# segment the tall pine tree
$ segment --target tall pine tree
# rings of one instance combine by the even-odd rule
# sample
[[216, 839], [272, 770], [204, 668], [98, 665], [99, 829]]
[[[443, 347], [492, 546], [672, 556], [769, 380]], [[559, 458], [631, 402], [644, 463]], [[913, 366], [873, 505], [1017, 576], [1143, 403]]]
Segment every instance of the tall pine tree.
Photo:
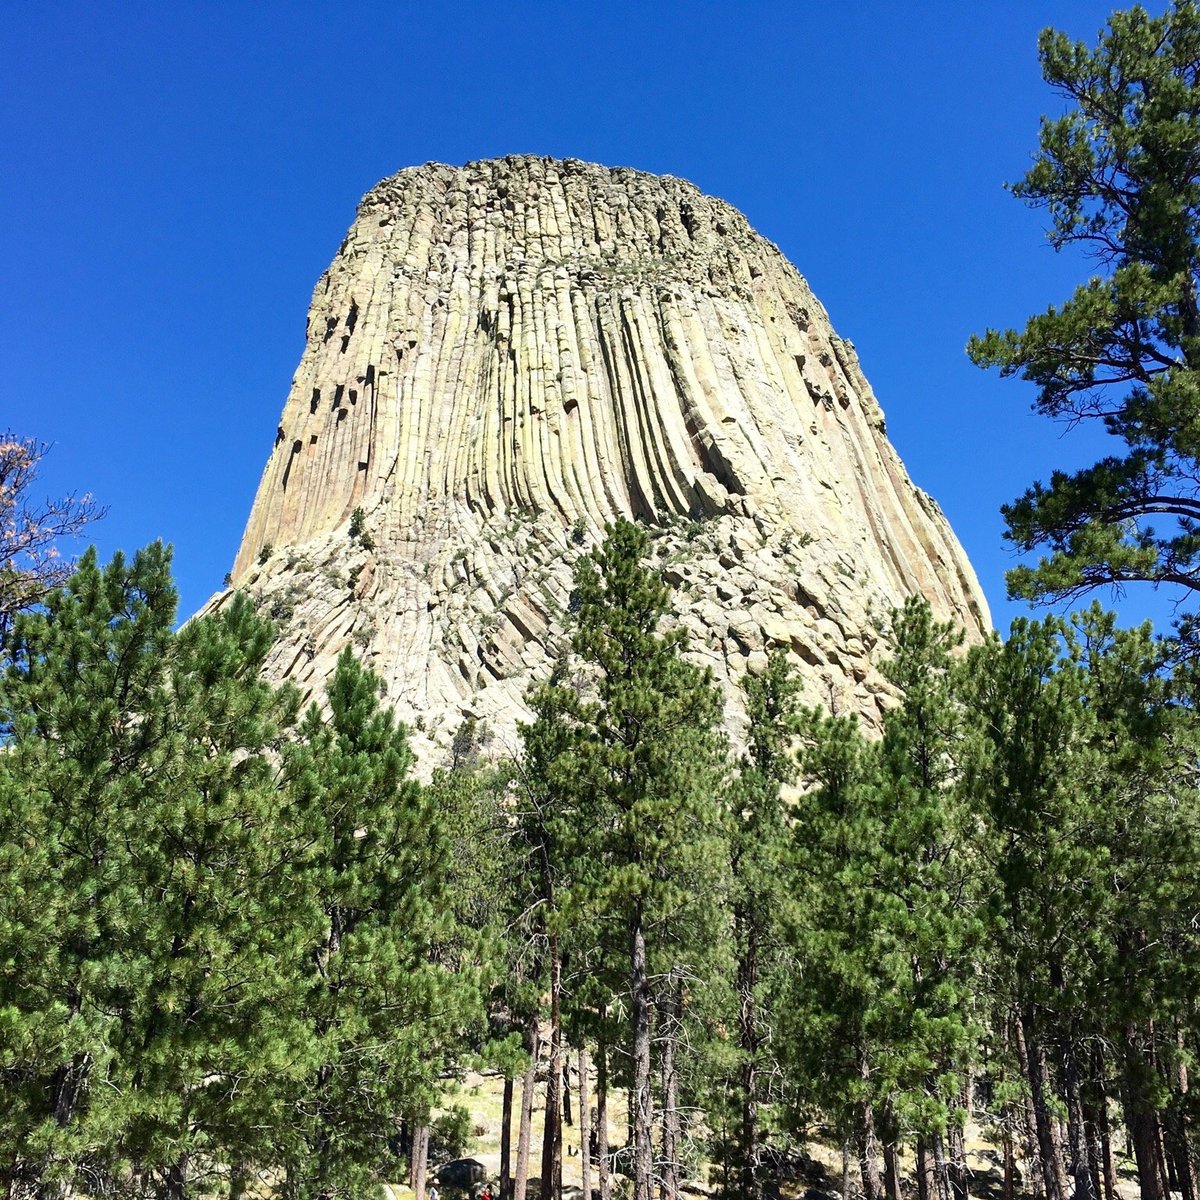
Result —
[[[707, 673], [682, 659], [683, 633], [659, 631], [669, 609], [668, 589], [645, 562], [649, 544], [647, 532], [621, 519], [609, 531], [604, 543], [576, 565], [576, 619], [569, 658], [561, 671], [532, 697], [536, 719], [525, 735], [541, 788], [553, 799], [559, 830], [557, 849], [571, 883], [568, 908], [623, 932], [627, 967], [634, 1200], [650, 1200], [653, 1182], [652, 1033], [658, 974], [669, 979], [710, 936], [719, 888], [723, 824], [719, 796], [724, 767], [720, 696]], [[586, 870], [571, 865], [586, 860]]]

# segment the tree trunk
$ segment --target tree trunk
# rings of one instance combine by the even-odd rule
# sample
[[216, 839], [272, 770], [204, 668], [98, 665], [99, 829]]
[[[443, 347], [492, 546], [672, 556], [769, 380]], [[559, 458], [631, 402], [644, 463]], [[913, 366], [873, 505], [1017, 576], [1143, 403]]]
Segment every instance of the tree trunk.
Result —
[[738, 965], [738, 980], [740, 1004], [740, 1041], [742, 1053], [742, 1123], [741, 1138], [740, 1191], [745, 1200], [761, 1200], [762, 1194], [759, 1158], [757, 1088], [757, 1066], [759, 1039], [755, 992], [758, 974], [758, 952], [756, 932], [752, 921], [743, 916], [746, 927], [746, 944], [743, 956]]
[[1196, 1169], [1188, 1127], [1187, 1115], [1183, 1112], [1177, 1110], [1172, 1116], [1171, 1137], [1177, 1169], [1181, 1187], [1182, 1200], [1197, 1200], [1197, 1186]]
[[934, 1179], [935, 1183], [934, 1194], [938, 1200], [950, 1200], [949, 1175], [943, 1141], [941, 1134], [935, 1131], [931, 1136], [931, 1145], [934, 1163]]
[[634, 1200], [651, 1200], [653, 1171], [650, 1039], [650, 997], [645, 936], [640, 905], [630, 922], [630, 933], [632, 1048], [632, 1087], [630, 1096], [634, 1147], [633, 1156]]
[[511, 1159], [511, 1135], [514, 1082], [512, 1078], [505, 1076], [503, 1092], [500, 1157], [500, 1178], [499, 1182], [500, 1200], [511, 1200], [512, 1194]]
[[1099, 1131], [1095, 1113], [1085, 1103], [1084, 1108], [1084, 1126], [1089, 1170], [1095, 1183], [1098, 1199], [1104, 1195], [1103, 1188], [1103, 1179]]
[[962, 1128], [955, 1122], [951, 1122], [948, 1131], [948, 1137], [950, 1153], [947, 1169], [947, 1177], [950, 1193], [954, 1200], [968, 1200], [969, 1192], [967, 1181], [965, 1142]]
[[589, 1107], [588, 1067], [586, 1050], [580, 1049], [578, 1053], [577, 1067], [578, 1071], [578, 1090], [579, 1130], [581, 1165], [581, 1180], [584, 1200], [592, 1200], [591, 1191], [591, 1113]]
[[1003, 1181], [1002, 1200], [1015, 1200], [1015, 1169], [1013, 1139], [1011, 1128], [1011, 1119], [1006, 1112], [1004, 1124], [1003, 1141]]
[[1162, 1115], [1160, 1111], [1154, 1111], [1154, 1131], [1156, 1155], [1164, 1196], [1169, 1197], [1173, 1191], [1178, 1190], [1178, 1183], [1172, 1176], [1172, 1172], [1169, 1167], [1165, 1149], [1163, 1131]]
[[562, 1136], [561, 1113], [563, 1067], [560, 996], [561, 986], [561, 958], [557, 936], [552, 934], [549, 939], [550, 977], [550, 1028], [541, 1171], [541, 1200], [560, 1200], [562, 1185]]
[[850, 1145], [848, 1141], [843, 1141], [842, 1150], [842, 1200], [851, 1200], [852, 1189], [851, 1180], [851, 1165]]
[[246, 1193], [249, 1173], [245, 1161], [239, 1159], [230, 1165], [228, 1196], [230, 1200], [242, 1200]]
[[1135, 1023], [1131, 1022], [1126, 1028], [1123, 1048], [1123, 1103], [1126, 1124], [1136, 1163], [1141, 1200], [1166, 1200], [1165, 1189], [1158, 1158], [1157, 1115], [1148, 1093], [1147, 1078], [1152, 1076], [1152, 1067], [1142, 1046], [1142, 1036]]
[[897, 1145], [894, 1141], [886, 1141], [883, 1146], [884, 1166], [884, 1184], [887, 1200], [902, 1200], [899, 1157]]
[[1117, 1200], [1118, 1182], [1111, 1142], [1111, 1136], [1108, 1115], [1108, 1097], [1101, 1093], [1096, 1111], [1096, 1121], [1100, 1144], [1101, 1166], [1105, 1200]]
[[933, 1160], [929, 1143], [926, 1137], [922, 1136], [917, 1138], [916, 1149], [916, 1172], [917, 1178], [918, 1200], [937, 1200], [937, 1192]]
[[1029, 1058], [1022, 1020], [1015, 1016], [1012, 1021], [1015, 1046], [1022, 1078], [1030, 1082], [1030, 1089], [1024, 1096], [1022, 1108], [1024, 1127], [1025, 1184], [1038, 1200], [1044, 1200], [1046, 1193], [1045, 1173], [1039, 1148], [1040, 1144], [1039, 1130], [1032, 1095], [1033, 1068]]
[[1156, 1122], [1153, 1114], [1129, 1107], [1126, 1112], [1126, 1121], [1138, 1175], [1138, 1186], [1141, 1200], [1165, 1200], [1163, 1182], [1159, 1167], [1157, 1151]]
[[1176, 1094], [1167, 1116], [1166, 1129], [1169, 1150], [1174, 1161], [1179, 1182], [1182, 1200], [1197, 1200], [1196, 1169], [1191, 1147], [1191, 1140], [1186, 1099], [1189, 1089], [1188, 1073], [1186, 1062], [1183, 1029], [1177, 1029], [1175, 1041], [1175, 1077], [1174, 1082]]
[[682, 1006], [682, 987], [672, 971], [672, 978], [668, 980], [660, 1035], [663, 1047], [662, 1072], [662, 1173], [661, 1194], [662, 1200], [678, 1200], [680, 1179], [679, 1157], [681, 1140], [681, 1124], [678, 1104], [679, 1094], [679, 1081], [676, 1063], [676, 1053]]
[[[858, 1148], [864, 1200], [883, 1200], [883, 1190], [879, 1172], [878, 1159], [879, 1148], [875, 1130], [874, 1112], [869, 1101], [863, 1101], [859, 1110]], [[865, 1076], [867, 1068], [864, 1059], [863, 1070]]]
[[889, 1101], [884, 1104], [879, 1131], [883, 1144], [884, 1172], [884, 1187], [887, 1200], [902, 1200], [900, 1167], [898, 1146], [899, 1130], [898, 1122], [892, 1103]]
[[[607, 1046], [603, 1038], [598, 1042], [596, 1066], [597, 1099], [596, 1124], [597, 1168], [600, 1200], [611, 1200], [611, 1178], [608, 1136], [608, 1065]], [[602, 1009], [601, 1020], [607, 1019], [606, 1009]]]
[[523, 1076], [516, 1167], [513, 1191], [513, 1200], [525, 1200], [528, 1179], [533, 1109], [537, 1064], [540, 1051], [537, 1017], [532, 1020], [528, 1033], [529, 1064]]
[[422, 1124], [414, 1129], [411, 1171], [411, 1186], [416, 1200], [425, 1200], [430, 1130], [428, 1124]]
[[1098, 1187], [1092, 1173], [1087, 1150], [1087, 1135], [1085, 1127], [1078, 1066], [1075, 1051], [1073, 1032], [1069, 1031], [1063, 1055], [1063, 1066], [1067, 1097], [1068, 1117], [1068, 1138], [1071, 1160], [1071, 1172], [1074, 1178], [1074, 1200], [1098, 1200]]
[[189, 1154], [185, 1152], [178, 1157], [168, 1168], [165, 1180], [164, 1193], [168, 1200], [186, 1200], [188, 1183]]
[[1032, 1035], [1033, 1023], [1030, 1014], [1026, 1013], [1021, 1031], [1026, 1041], [1027, 1051], [1028, 1076], [1044, 1181], [1048, 1200], [1067, 1200], [1067, 1186], [1057, 1130], [1048, 1106], [1049, 1074], [1045, 1054], [1040, 1042]]
[[[63, 1064], [53, 1073], [51, 1086], [53, 1119], [58, 1126], [65, 1129], [71, 1122], [89, 1067], [91, 1055], [75, 1055], [71, 1061]], [[44, 1175], [52, 1163], [52, 1152], [48, 1150], [39, 1169], [35, 1169], [37, 1182], [35, 1190], [38, 1200], [61, 1200], [66, 1194], [66, 1186], [58, 1180], [45, 1180]], [[79, 992], [72, 986], [70, 993], [69, 1010], [72, 1016], [81, 1010], [78, 1001]]]

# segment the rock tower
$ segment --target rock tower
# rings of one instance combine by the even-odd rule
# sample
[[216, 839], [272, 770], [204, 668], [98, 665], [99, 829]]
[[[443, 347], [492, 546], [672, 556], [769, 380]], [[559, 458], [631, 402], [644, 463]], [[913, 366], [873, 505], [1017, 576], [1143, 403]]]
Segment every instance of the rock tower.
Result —
[[936, 614], [978, 634], [989, 621], [974, 574], [938, 506], [911, 483], [885, 435], [884, 418], [850, 343], [838, 337], [801, 275], [737, 211], [681, 180], [567, 160], [513, 157], [455, 167], [432, 164], [404, 170], [372, 189], [312, 299], [306, 341], [233, 572], [233, 586], [248, 589], [282, 626], [273, 672], [315, 689], [348, 643], [382, 676], [428, 772], [470, 741], [497, 755], [512, 749], [525, 694], [562, 646], [574, 562], [619, 514], [646, 522], [694, 657], [710, 664], [728, 689], [730, 729], [738, 739], [737, 677], [760, 668], [771, 645], [786, 646], [802, 668], [808, 698], [877, 717], [887, 689], [874, 667], [879, 619], [910, 592], [928, 596]]

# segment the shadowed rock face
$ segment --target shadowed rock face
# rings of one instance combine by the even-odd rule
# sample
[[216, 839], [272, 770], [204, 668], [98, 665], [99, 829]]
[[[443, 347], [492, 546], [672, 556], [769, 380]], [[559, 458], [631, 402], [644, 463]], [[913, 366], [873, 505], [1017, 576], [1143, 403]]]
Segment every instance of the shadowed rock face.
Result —
[[[680, 180], [576, 162], [514, 156], [455, 168], [433, 164], [404, 170], [372, 189], [311, 303], [307, 340], [232, 575], [282, 623], [273, 671], [316, 687], [349, 642], [387, 682], [389, 698], [411, 726], [426, 771], [444, 762], [464, 721], [493, 755], [511, 750], [524, 694], [560, 649], [574, 561], [618, 514], [647, 522], [695, 658], [708, 662], [730, 691], [730, 727], [737, 741], [739, 713], [732, 685], [744, 671], [759, 669], [773, 643], [787, 646], [803, 667], [807, 698], [876, 716], [886, 688], [873, 666], [878, 618], [914, 591], [975, 635], [989, 624], [985, 604], [966, 558], [934, 501], [913, 486], [885, 436], [883, 417], [850, 344], [839, 338], [802, 277], [737, 211]], [[350, 536], [357, 509], [366, 538]]]

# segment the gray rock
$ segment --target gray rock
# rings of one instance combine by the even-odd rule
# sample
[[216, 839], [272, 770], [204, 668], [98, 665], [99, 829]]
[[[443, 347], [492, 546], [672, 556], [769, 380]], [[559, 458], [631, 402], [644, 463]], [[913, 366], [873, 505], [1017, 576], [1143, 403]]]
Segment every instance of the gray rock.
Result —
[[[954, 619], [975, 639], [990, 621], [973, 573], [939, 509], [912, 485], [884, 433], [883, 416], [850, 344], [840, 340], [799, 272], [735, 210], [681, 180], [577, 162], [515, 156], [456, 168], [433, 164], [403, 170], [369, 192], [342, 247], [314, 291], [306, 341], [233, 571], [233, 581], [279, 615], [281, 636], [268, 670], [317, 695], [345, 645], [354, 644], [385, 681], [388, 699], [411, 729], [423, 774], [446, 762], [464, 710], [486, 717], [493, 754], [511, 753], [525, 694], [561, 650], [574, 562], [618, 515], [648, 523], [678, 609], [692, 612], [730, 699], [729, 729], [743, 729], [733, 680], [765, 644], [789, 646], [803, 672], [805, 702], [836, 701], [876, 722], [888, 694], [874, 663], [872, 622], [913, 592], [928, 596], [938, 619]], [[754, 630], [731, 615], [750, 605], [761, 615]], [[366, 537], [349, 536], [356, 509]]]

